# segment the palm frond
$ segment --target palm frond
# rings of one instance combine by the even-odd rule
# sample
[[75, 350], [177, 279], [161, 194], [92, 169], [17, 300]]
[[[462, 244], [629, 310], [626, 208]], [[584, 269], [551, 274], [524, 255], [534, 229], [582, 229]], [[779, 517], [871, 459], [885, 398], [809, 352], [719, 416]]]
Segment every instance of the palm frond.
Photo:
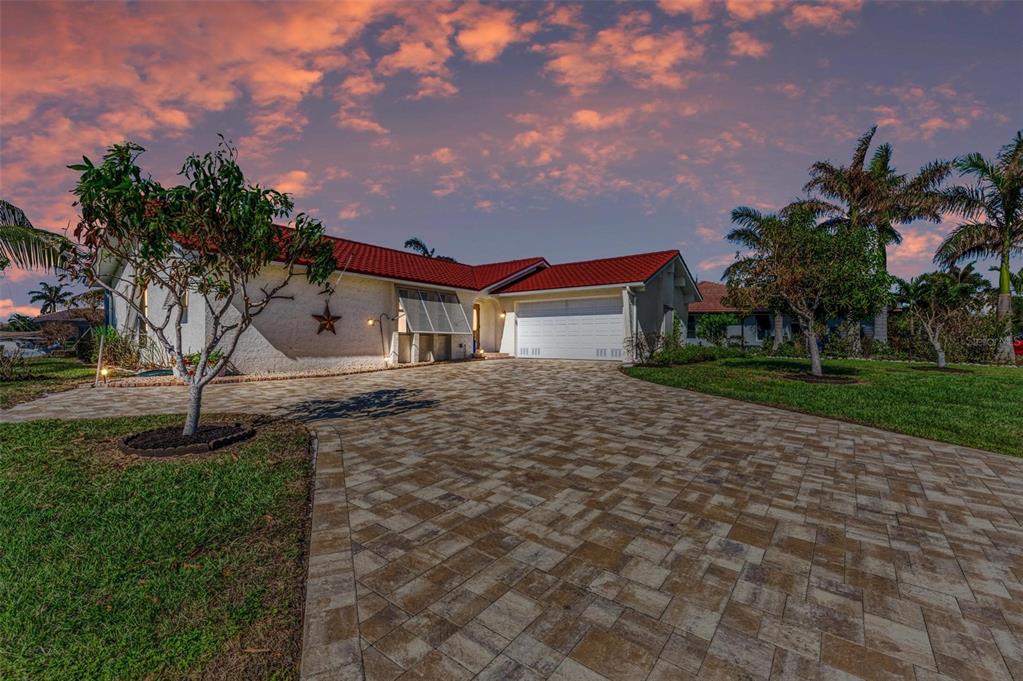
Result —
[[984, 222], [967, 222], [956, 227], [944, 240], [935, 253], [934, 262], [943, 266], [948, 267], [964, 260], [974, 260], [998, 255], [999, 251], [998, 246], [997, 229], [994, 225]]
[[874, 125], [863, 135], [858, 139], [852, 160], [851, 167], [856, 168], [863, 168], [866, 156], [873, 138], [877, 130], [877, 125]]
[[999, 169], [979, 153], [975, 152], [960, 158], [956, 163], [956, 167], [961, 175], [972, 175], [981, 180], [988, 180], [995, 182], [1000, 173]]
[[60, 235], [17, 224], [0, 224], [0, 260], [6, 260], [22, 269], [52, 269], [64, 265], [63, 246], [65, 240]]

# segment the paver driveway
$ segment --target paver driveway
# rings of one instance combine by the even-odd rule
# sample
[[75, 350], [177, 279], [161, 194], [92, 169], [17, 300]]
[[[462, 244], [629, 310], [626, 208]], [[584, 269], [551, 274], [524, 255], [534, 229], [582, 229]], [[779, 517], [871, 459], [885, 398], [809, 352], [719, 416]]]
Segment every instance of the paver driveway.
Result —
[[[600, 364], [501, 360], [334, 378], [218, 386], [207, 389], [206, 409], [294, 413], [309, 419], [320, 440], [302, 676], [309, 678], [558, 679], [818, 678], [1023, 680], [1023, 461], [641, 382]], [[181, 410], [185, 394], [180, 389], [150, 388], [68, 392], [0, 413], [0, 419]]]

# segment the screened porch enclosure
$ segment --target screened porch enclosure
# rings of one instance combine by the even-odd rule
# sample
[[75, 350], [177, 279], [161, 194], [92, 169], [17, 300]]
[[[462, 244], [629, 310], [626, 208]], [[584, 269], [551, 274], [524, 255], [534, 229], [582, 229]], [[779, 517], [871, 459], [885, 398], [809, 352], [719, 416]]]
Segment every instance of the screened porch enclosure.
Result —
[[423, 289], [399, 288], [398, 363], [411, 363], [425, 361], [436, 361], [466, 357], [472, 352], [467, 348], [467, 344], [471, 345], [471, 326], [464, 307], [455, 293]]

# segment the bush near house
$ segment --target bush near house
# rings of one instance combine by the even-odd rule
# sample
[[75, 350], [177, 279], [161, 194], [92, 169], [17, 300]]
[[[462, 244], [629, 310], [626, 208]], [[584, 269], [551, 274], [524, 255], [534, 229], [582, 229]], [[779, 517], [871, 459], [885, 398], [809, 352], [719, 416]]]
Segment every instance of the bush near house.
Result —
[[146, 461], [116, 454], [115, 438], [146, 428], [180, 424], [181, 415], [80, 421], [40, 421], [0, 426], [0, 679], [242, 679], [297, 678], [302, 612], [303, 548], [310, 468], [306, 429], [290, 421], [263, 425], [254, 439], [203, 457]]

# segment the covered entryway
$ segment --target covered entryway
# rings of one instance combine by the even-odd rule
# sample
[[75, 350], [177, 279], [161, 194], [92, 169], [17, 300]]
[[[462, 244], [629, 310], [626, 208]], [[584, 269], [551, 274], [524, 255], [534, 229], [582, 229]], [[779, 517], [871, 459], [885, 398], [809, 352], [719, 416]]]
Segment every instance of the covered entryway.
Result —
[[622, 360], [625, 329], [621, 296], [601, 298], [581, 298], [517, 303], [516, 308], [517, 330], [516, 355], [525, 358]]

